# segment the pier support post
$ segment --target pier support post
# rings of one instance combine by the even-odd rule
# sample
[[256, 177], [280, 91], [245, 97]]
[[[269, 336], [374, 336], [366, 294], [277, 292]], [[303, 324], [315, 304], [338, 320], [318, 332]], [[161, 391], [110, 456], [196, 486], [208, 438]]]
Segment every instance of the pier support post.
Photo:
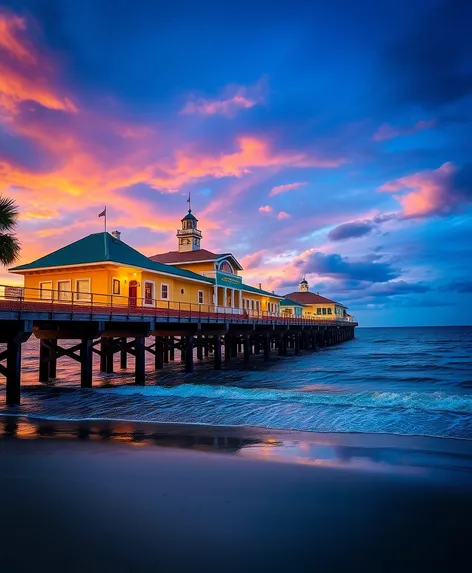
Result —
[[107, 369], [107, 347], [108, 339], [105, 337], [101, 337], [100, 342], [100, 372], [105, 373]]
[[168, 337], [164, 337], [163, 344], [163, 360], [164, 364], [168, 364], [169, 362], [169, 341]]
[[268, 333], [267, 332], [264, 336], [264, 341], [263, 339], [264, 347], [264, 361], [268, 362], [269, 360], [270, 362], [271, 350], [271, 341], [270, 337]]
[[92, 339], [82, 339], [80, 345], [80, 352], [81, 374], [81, 388], [92, 388], [92, 376], [93, 354], [93, 343]]
[[200, 334], [197, 338], [197, 359], [199, 360], [203, 360], [203, 347], [202, 338]]
[[121, 369], [126, 369], [127, 367], [127, 352], [126, 348], [127, 340], [126, 338], [121, 338], [120, 341], [120, 365]]
[[245, 365], [249, 365], [250, 359], [250, 336], [247, 334], [244, 335], [243, 344], [243, 349], [244, 363]]
[[217, 370], [221, 370], [222, 366], [222, 362], [221, 341], [221, 336], [219, 335], [215, 335], [214, 340], [214, 368]]
[[205, 338], [204, 349], [204, 357], [207, 358], [209, 357], [209, 342], [208, 337]]
[[185, 373], [193, 373], [193, 351], [194, 339], [193, 335], [186, 336], [185, 342], [183, 341], [181, 342], [185, 343]]
[[295, 355], [299, 355], [300, 353], [300, 334], [297, 330], [294, 335], [294, 351]]
[[231, 340], [229, 334], [225, 334], [224, 341], [224, 349], [225, 347], [224, 356], [225, 364], [229, 364], [231, 357]]
[[134, 339], [135, 361], [135, 385], [145, 385], [145, 341], [144, 337], [137, 337]]
[[162, 340], [160, 337], [156, 336], [155, 339], [155, 355], [154, 353], [155, 361], [155, 369], [162, 369], [164, 365], [164, 348]]
[[49, 345], [48, 346], [49, 341], [41, 338], [40, 342], [39, 355], [39, 382], [45, 383], [49, 382], [50, 374], [49, 375], [50, 367], [49, 358], [50, 354]]
[[49, 339], [50, 351], [49, 375], [50, 379], [55, 379], [57, 376], [57, 349], [58, 343], [57, 339]]
[[16, 337], [7, 342], [6, 373], [6, 401], [7, 405], [20, 405], [21, 383], [21, 341]]
[[175, 359], [175, 340], [173, 336], [169, 337], [169, 359], [170, 361], [174, 361]]

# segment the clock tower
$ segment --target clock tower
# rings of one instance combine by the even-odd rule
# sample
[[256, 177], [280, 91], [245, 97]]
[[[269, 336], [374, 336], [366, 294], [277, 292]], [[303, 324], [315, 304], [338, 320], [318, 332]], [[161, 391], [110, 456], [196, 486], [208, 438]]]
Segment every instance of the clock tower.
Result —
[[201, 231], [197, 229], [198, 224], [198, 220], [192, 213], [190, 206], [190, 195], [188, 201], [189, 205], [189, 209], [187, 214], [181, 219], [181, 229], [177, 230], [178, 248], [178, 252], [185, 252], [199, 250], [202, 236]]

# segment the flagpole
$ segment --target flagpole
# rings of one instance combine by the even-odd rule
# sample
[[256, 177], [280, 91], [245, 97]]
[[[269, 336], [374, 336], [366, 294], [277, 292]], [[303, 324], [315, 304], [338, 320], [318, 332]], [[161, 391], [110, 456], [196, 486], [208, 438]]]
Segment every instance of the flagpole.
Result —
[[105, 230], [105, 234], [107, 231], [107, 208], [105, 205], [105, 213], [104, 220]]

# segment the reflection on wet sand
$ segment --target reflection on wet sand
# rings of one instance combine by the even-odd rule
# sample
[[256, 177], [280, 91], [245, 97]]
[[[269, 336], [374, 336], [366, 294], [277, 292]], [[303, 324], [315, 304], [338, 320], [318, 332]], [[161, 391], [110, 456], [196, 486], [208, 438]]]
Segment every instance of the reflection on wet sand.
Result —
[[370, 444], [365, 436], [347, 439], [345, 435], [294, 433], [286, 432], [278, 434], [271, 431], [249, 428], [235, 428], [118, 422], [63, 422], [10, 417], [0, 418], [0, 438], [26, 440], [41, 440], [45, 439], [91, 441], [112, 445], [119, 444], [137, 447], [159, 447], [235, 454], [250, 459], [261, 459], [269, 461], [352, 470], [411, 475], [438, 475], [442, 472], [454, 472], [460, 481], [470, 480], [472, 469], [472, 458], [465, 442], [422, 438], [394, 440], [387, 436], [376, 436]]

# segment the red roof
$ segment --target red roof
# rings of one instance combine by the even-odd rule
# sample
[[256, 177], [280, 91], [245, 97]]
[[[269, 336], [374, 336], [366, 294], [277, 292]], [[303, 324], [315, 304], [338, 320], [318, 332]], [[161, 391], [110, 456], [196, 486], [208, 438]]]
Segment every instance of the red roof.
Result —
[[297, 291], [292, 293], [286, 294], [285, 297], [299, 303], [310, 305], [311, 304], [337, 304], [343, 306], [342, 304], [317, 294], [309, 292], [301, 292]]
[[228, 253], [220, 254], [216, 254], [205, 249], [199, 249], [192, 251], [185, 252], [173, 251], [155, 255], [150, 257], [151, 260], [157, 262], [171, 264], [179, 263], [181, 264], [216, 260], [227, 257], [232, 259], [241, 270], [242, 267], [232, 254]]

